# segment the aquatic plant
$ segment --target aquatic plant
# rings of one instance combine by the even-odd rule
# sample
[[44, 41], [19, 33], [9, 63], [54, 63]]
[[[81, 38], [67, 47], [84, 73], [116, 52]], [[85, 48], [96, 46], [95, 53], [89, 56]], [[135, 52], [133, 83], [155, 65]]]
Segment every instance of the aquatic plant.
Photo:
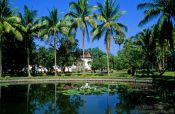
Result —
[[63, 90], [62, 93], [62, 94], [67, 95], [79, 95], [84, 94], [82, 95], [87, 94], [95, 94], [93, 93], [99, 94], [112, 91], [113, 90], [106, 88], [108, 87], [100, 87], [94, 86], [90, 88], [76, 88], [67, 90]]

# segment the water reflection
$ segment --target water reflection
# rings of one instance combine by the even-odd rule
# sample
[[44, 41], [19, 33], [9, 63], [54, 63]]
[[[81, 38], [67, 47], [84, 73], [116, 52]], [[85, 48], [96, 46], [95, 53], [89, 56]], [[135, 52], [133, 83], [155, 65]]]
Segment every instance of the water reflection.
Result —
[[147, 85], [137, 85], [133, 84], [129, 85], [123, 85], [107, 84], [103, 85], [99, 84], [92, 84], [89, 86], [105, 86], [109, 89], [115, 90], [116, 91], [107, 92], [100, 94], [96, 94], [94, 93], [86, 95], [85, 94], [75, 95], [66, 95], [62, 94], [62, 89], [70, 89], [76, 87], [80, 87], [84, 84], [63, 84], [60, 83], [56, 84], [52, 84], [30, 85], [32, 84], [24, 85], [17, 85], [5, 87], [0, 87], [0, 114], [13, 114], [15, 111], [15, 114], [73, 114], [108, 114], [139, 113], [137, 114], [144, 113], [165, 113], [163, 112], [174, 113], [175, 111], [174, 109], [175, 105], [175, 92], [174, 88], [169, 88], [159, 86]]

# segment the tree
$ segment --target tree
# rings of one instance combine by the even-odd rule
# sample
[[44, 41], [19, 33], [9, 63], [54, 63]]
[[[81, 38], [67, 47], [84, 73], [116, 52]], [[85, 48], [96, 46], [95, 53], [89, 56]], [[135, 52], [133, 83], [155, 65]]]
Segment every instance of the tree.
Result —
[[101, 70], [101, 72], [102, 72], [105, 66], [104, 65], [106, 64], [105, 61], [106, 63], [105, 59], [106, 57], [104, 52], [97, 47], [95, 48], [90, 48], [85, 51], [89, 52], [92, 58], [91, 65], [92, 70], [95, 72], [97, 71], [95, 70]]
[[[173, 41], [174, 43], [173, 38], [173, 30], [172, 23], [174, 22], [175, 18], [175, 1], [173, 0], [151, 0], [151, 2], [146, 2], [142, 3], [137, 6], [138, 9], [142, 9], [146, 11], [144, 11], [145, 16], [144, 17], [139, 24], [139, 26], [142, 26], [151, 20], [158, 17], [158, 22], [156, 23], [158, 23], [160, 28], [163, 29], [165, 27], [166, 29], [166, 33], [164, 37], [162, 34], [162, 40], [166, 40], [169, 42], [167, 42], [170, 46], [170, 51], [171, 49], [174, 55], [174, 48]], [[164, 26], [165, 25], [167, 26]]]
[[64, 74], [65, 70], [65, 66], [66, 67], [72, 66], [72, 65], [78, 58], [76, 55], [77, 48], [78, 44], [78, 40], [75, 40], [75, 42], [71, 42], [69, 38], [68, 40], [68, 38], [63, 36], [64, 38], [63, 37], [60, 41], [60, 47], [58, 49], [58, 54], [57, 52], [59, 60], [58, 63], [61, 68], [61, 69]]
[[50, 13], [49, 17], [47, 16], [43, 17], [43, 21], [45, 25], [45, 28], [42, 29], [40, 33], [40, 36], [43, 36], [47, 38], [50, 37], [48, 38], [53, 38], [54, 42], [53, 41], [54, 49], [54, 58], [55, 58], [54, 62], [55, 72], [55, 76], [57, 76], [56, 68], [57, 64], [57, 42], [58, 36], [59, 38], [61, 34], [63, 34], [69, 36], [69, 39], [70, 38], [73, 42], [73, 38], [70, 36], [69, 35], [70, 30], [69, 26], [70, 28], [70, 21], [68, 21], [65, 19], [63, 19], [63, 20], [58, 17], [58, 12], [56, 8], [54, 8]]
[[25, 43], [24, 37], [22, 41], [16, 39], [13, 34], [9, 33], [8, 33], [4, 35], [5, 39], [3, 39], [2, 51], [3, 59], [2, 57], [3, 68], [3, 72], [10, 74], [11, 76], [15, 76], [16, 75], [18, 76], [23, 75], [24, 77], [24, 74], [22, 74], [21, 69], [23, 69], [26, 64], [26, 56], [27, 58], [26, 54]]
[[[68, 17], [72, 18], [73, 22], [72, 26], [76, 28], [79, 27], [81, 29], [82, 33], [82, 42], [83, 56], [83, 60], [84, 60], [84, 56], [85, 50], [84, 52], [85, 43], [84, 45], [85, 37], [85, 32], [87, 35], [89, 39], [89, 36], [88, 25], [92, 25], [90, 26], [95, 27], [96, 24], [91, 15], [91, 12], [93, 8], [93, 6], [89, 5], [88, 0], [79, 0], [76, 2], [71, 2], [69, 5], [69, 7], [71, 11], [67, 14], [66, 13], [66, 17]], [[83, 71], [85, 70], [84, 68], [84, 64], [83, 67]]]
[[156, 60], [156, 38], [153, 36], [152, 31], [151, 29], [144, 29], [144, 30], [136, 35], [135, 43], [140, 46], [141, 46], [142, 52], [144, 53], [142, 53], [144, 57], [144, 63], [147, 69], [147, 75], [149, 76], [150, 71], [150, 67], [154, 65], [152, 64], [155, 64]]
[[23, 38], [23, 37], [20, 31], [18, 30], [22, 30], [25, 31], [24, 27], [20, 25], [21, 19], [19, 17], [15, 16], [14, 15], [13, 10], [11, 10], [9, 5], [8, 0], [0, 0], [0, 78], [2, 75], [2, 47], [3, 41], [5, 37], [6, 32], [7, 34], [10, 33], [14, 35], [14, 37], [18, 39], [18, 40], [22, 40]]
[[120, 51], [118, 56], [120, 60], [122, 60], [124, 64], [128, 67], [129, 67], [129, 71], [131, 71], [130, 73], [134, 76], [136, 73], [136, 69], [142, 66], [143, 64], [144, 59], [143, 56], [142, 52], [141, 47], [140, 45], [136, 45], [134, 41], [132, 40], [134, 39], [129, 38], [128, 40], [127, 38], [124, 44], [124, 48]]
[[26, 31], [24, 33], [26, 44], [27, 52], [27, 66], [28, 68], [27, 67], [28, 76], [31, 76], [30, 69], [30, 47], [31, 47], [30, 45], [32, 44], [33, 38], [38, 36], [39, 29], [43, 26], [37, 19], [36, 21], [37, 11], [35, 10], [31, 10], [26, 6], [24, 6], [24, 15], [21, 14], [23, 13], [19, 13], [19, 17], [21, 18], [22, 22], [21, 22], [24, 27], [25, 27]]
[[120, 52], [120, 47], [123, 42], [124, 44], [124, 39], [125, 41], [124, 37], [118, 35], [118, 37], [117, 35], [114, 39], [115, 43], [119, 45], [119, 50]]
[[54, 49], [53, 48], [49, 48], [41, 47], [40, 48], [36, 50], [35, 63], [38, 65], [43, 65], [41, 66], [48, 68], [46, 69], [51, 69], [53, 67], [52, 64], [54, 61], [54, 57], [53, 53], [52, 53]]
[[111, 35], [115, 36], [118, 35], [124, 36], [124, 34], [123, 30], [127, 31], [127, 27], [124, 25], [120, 23], [116, 22], [121, 15], [124, 14], [124, 11], [119, 11], [119, 6], [120, 5], [116, 4], [116, 0], [115, 1], [109, 0], [105, 0], [104, 5], [103, 5], [100, 3], [98, 3], [98, 10], [99, 14], [95, 14], [95, 16], [96, 20], [100, 22], [100, 23], [97, 27], [93, 29], [93, 34], [92, 32], [93, 38], [93, 40], [98, 39], [99, 39], [105, 34], [106, 53], [107, 55], [107, 67], [108, 75], [110, 75], [109, 72], [109, 61], [110, 47], [111, 39]]

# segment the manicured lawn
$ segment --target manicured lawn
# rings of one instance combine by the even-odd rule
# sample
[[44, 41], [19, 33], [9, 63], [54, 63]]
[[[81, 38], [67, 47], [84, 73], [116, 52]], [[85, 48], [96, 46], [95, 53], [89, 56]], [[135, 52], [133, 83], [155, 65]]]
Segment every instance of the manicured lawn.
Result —
[[165, 72], [163, 76], [170, 76], [175, 77], [175, 72], [172, 72], [168, 71], [170, 72]]
[[[116, 71], [112, 73], [111, 73], [109, 77], [107, 74], [93, 73], [84, 73], [86, 74], [78, 73], [72, 73], [58, 74], [58, 76], [48, 75], [47, 77], [46, 75], [42, 76], [41, 75], [37, 76], [30, 77], [24, 76], [9, 76], [1, 77], [0, 79], [4, 80], [7, 79], [13, 79], [11, 80], [16, 79], [36, 79], [34, 78], [39, 79], [43, 79], [41, 78], [48, 79], [60, 78], [69, 79], [74, 79], [78, 78], [76, 79], [90, 78], [99, 79], [97, 78], [104, 79], [108, 79], [123, 78], [147, 78], [145, 79], [150, 78], [152, 77], [145, 77], [147, 76], [143, 77], [142, 76], [136, 77], [132, 76], [126, 73], [128, 72], [124, 71]], [[167, 78], [165, 77], [169, 78], [167, 77], [171, 78], [175, 78], [175, 72], [173, 72], [167, 71], [169, 72], [165, 72], [163, 76], [160, 78]], [[161, 77], [156, 77], [159, 78]]]

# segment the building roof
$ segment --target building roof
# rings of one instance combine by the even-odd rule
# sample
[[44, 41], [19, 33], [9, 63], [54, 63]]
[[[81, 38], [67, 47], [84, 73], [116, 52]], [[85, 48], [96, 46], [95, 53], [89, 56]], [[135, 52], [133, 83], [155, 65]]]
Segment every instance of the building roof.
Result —
[[[84, 54], [84, 58], [92, 58], [91, 54], [89, 52], [85, 52]], [[82, 55], [81, 53], [80, 58], [83, 58], [83, 54]]]

